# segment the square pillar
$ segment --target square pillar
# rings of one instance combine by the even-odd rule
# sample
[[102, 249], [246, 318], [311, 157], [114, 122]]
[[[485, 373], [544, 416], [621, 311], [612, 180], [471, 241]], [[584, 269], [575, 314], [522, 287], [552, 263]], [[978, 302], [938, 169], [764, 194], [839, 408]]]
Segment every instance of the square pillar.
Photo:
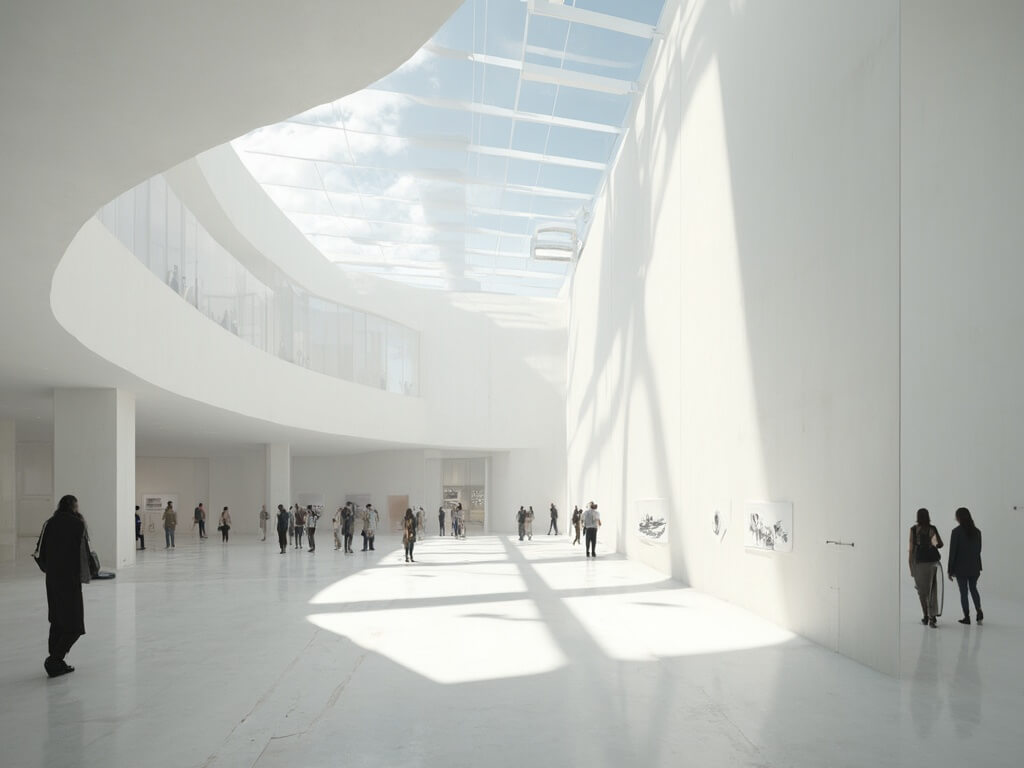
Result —
[[118, 568], [135, 564], [134, 519], [135, 491], [135, 399], [131, 393], [115, 389], [59, 389], [54, 391], [54, 504], [67, 493], [76, 496], [88, 526], [91, 542], [104, 568]]
[[17, 541], [16, 508], [16, 435], [15, 422], [11, 420], [0, 420], [0, 562], [8, 562], [15, 560]]
[[290, 445], [285, 443], [265, 444], [266, 464], [266, 485], [265, 496], [267, 509], [271, 516], [270, 527], [273, 527], [277, 506], [282, 503], [286, 509], [292, 504], [290, 483], [291, 467]]

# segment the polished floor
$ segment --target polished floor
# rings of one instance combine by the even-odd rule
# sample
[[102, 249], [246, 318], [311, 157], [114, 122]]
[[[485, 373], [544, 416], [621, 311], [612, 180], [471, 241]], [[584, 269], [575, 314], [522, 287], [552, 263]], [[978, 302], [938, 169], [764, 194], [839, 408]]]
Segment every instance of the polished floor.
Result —
[[3, 768], [157, 766], [445, 766], [628, 766], [777, 767], [1021, 765], [1024, 733], [1018, 722], [1024, 684], [1021, 618], [990, 601], [988, 625], [966, 629], [950, 622], [936, 631], [909, 622], [904, 626], [905, 680], [889, 679], [717, 600], [681, 586], [642, 566], [608, 554], [589, 561], [563, 537], [428, 539], [417, 544], [415, 564], [405, 565], [398, 539], [380, 539], [376, 553], [342, 555], [323, 534], [317, 553], [278, 553], [275, 545], [236, 535], [229, 545], [180, 537], [177, 550], [149, 549], [114, 581], [86, 586], [87, 634], [71, 652], [74, 675], [47, 681], [41, 666], [47, 626], [42, 579], [30, 558], [0, 569], [0, 764]]

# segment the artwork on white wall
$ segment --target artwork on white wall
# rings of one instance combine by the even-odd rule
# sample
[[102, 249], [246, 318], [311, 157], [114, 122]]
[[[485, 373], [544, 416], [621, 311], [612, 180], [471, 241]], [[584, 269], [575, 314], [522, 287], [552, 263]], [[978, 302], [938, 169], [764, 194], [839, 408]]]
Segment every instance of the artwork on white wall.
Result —
[[646, 499], [637, 501], [635, 505], [635, 518], [633, 528], [635, 535], [643, 542], [650, 544], [665, 544], [668, 540], [668, 516], [666, 508], [666, 499]]
[[728, 531], [731, 524], [731, 504], [727, 506], [721, 506], [713, 511], [711, 522], [711, 531], [715, 538], [721, 543], [724, 539]]
[[183, 516], [182, 511], [179, 507], [177, 494], [159, 493], [143, 493], [141, 497], [140, 516], [142, 523], [143, 532], [151, 534], [163, 529], [162, 516], [168, 502], [171, 502], [178, 515], [179, 531], [183, 526], [183, 522], [190, 522], [192, 515], [190, 510], [188, 515]]
[[745, 533], [744, 546], [751, 549], [791, 553], [793, 546], [793, 504], [789, 502], [745, 502]]

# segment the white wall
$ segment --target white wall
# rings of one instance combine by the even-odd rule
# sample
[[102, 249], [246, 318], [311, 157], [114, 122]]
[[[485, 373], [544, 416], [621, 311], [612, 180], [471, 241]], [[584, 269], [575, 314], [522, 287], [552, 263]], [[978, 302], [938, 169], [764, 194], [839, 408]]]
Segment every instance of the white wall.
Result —
[[[573, 502], [598, 501], [604, 513], [603, 541], [881, 670], [897, 668], [899, 530], [898, 5], [890, 3], [825, 4], [802, 0], [772, 3], [670, 2], [666, 8], [668, 32], [649, 85], [598, 208], [572, 287], [568, 406], [569, 492]], [[747, 500], [791, 501], [794, 505], [794, 551], [787, 555], [755, 555], [743, 550], [743, 507]], [[630, 528], [642, 499], [670, 513], [670, 542], [664, 550], [641, 545]], [[710, 532], [715, 509], [731, 517], [730, 530], [720, 542]], [[825, 539], [855, 540], [854, 549], [825, 546]]]
[[52, 514], [56, 507], [56, 503], [53, 497], [53, 442], [18, 442], [17, 447], [16, 463], [17, 479], [17, 514], [18, 536], [37, 537], [44, 521]]
[[136, 460], [136, 482], [137, 504], [141, 506], [142, 496], [149, 493], [160, 493], [177, 494], [178, 500], [179, 531], [184, 534], [190, 530], [193, 510], [199, 502], [203, 502], [208, 512], [208, 521], [212, 519], [210, 498], [211, 482], [211, 467], [209, 458], [171, 457], [150, 457], [138, 456]]
[[[930, 508], [933, 520], [945, 534], [954, 526], [953, 511], [961, 505], [970, 508], [985, 535], [983, 591], [1024, 600], [1024, 565], [1016, 545], [1024, 516], [1024, 343], [1024, 306], [1019, 291], [1024, 282], [1024, 142], [1024, 51], [1020, 44], [1024, 5], [993, 0], [964, 3], [905, 0], [902, 4], [902, 404], [902, 526], [909, 529], [918, 506]], [[958, 615], [957, 599], [947, 593], [947, 614]], [[913, 589], [905, 576], [903, 591]]]
[[212, 456], [209, 461], [210, 493], [210, 518], [215, 521], [224, 506], [228, 506], [232, 515], [232, 535], [254, 535], [258, 532], [260, 507], [267, 504], [268, 512], [273, 512], [275, 505], [266, 498], [266, 451], [261, 447], [242, 449], [237, 453], [227, 456]]
[[0, 562], [11, 560], [15, 556], [17, 540], [16, 504], [17, 500], [17, 454], [16, 425], [13, 419], [0, 419]]

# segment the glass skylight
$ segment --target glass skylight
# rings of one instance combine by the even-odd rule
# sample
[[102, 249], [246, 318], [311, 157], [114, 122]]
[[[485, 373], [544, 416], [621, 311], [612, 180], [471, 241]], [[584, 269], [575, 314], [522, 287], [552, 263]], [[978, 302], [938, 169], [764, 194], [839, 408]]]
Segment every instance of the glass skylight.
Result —
[[366, 89], [239, 138], [232, 143], [250, 172], [287, 216], [326, 257], [344, 269], [372, 273], [424, 288], [555, 296], [564, 282], [568, 263], [530, 259], [530, 237], [542, 227], [581, 228], [584, 212], [591, 209], [637, 93], [665, 0], [467, 0], [430, 41], [399, 69]]

